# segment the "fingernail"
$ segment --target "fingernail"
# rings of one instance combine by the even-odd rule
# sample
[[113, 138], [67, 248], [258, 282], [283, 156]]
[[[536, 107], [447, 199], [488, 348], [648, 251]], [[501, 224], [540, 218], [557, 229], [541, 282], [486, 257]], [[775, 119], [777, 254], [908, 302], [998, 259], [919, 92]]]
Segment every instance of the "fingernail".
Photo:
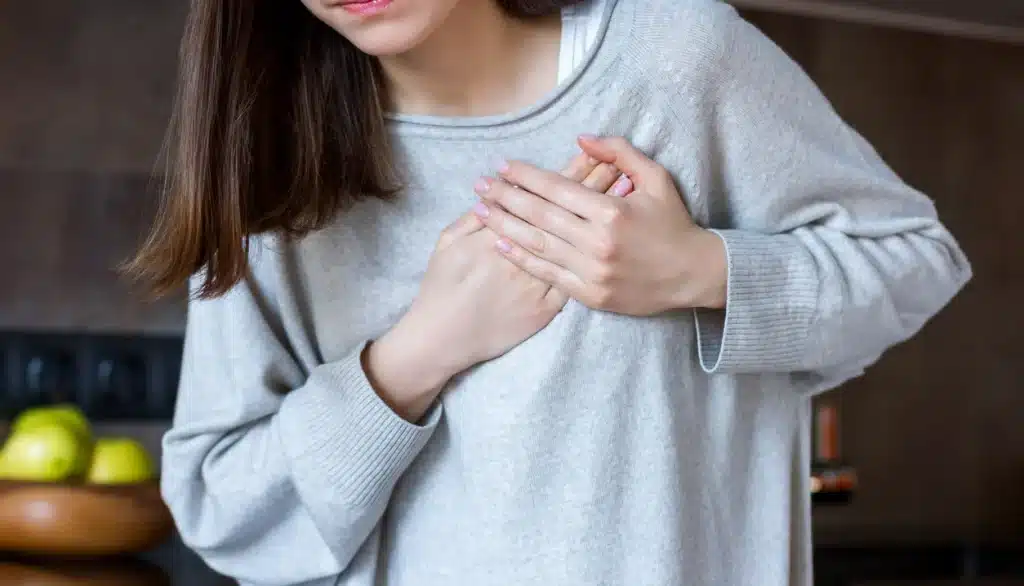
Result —
[[597, 159], [593, 157], [589, 157], [588, 160], [588, 164], [591, 166], [597, 166], [601, 164], [602, 162]]
[[491, 186], [491, 178], [483, 177], [478, 179], [474, 185], [474, 191], [479, 194], [483, 194], [490, 190]]
[[511, 243], [504, 239], [500, 239], [496, 242], [496, 246], [501, 252], [506, 253], [510, 252], [512, 249]]
[[487, 218], [490, 214], [490, 211], [486, 205], [481, 202], [477, 202], [473, 207], [473, 212], [479, 217], [483, 219]]
[[594, 141], [598, 140], [598, 137], [594, 135], [590, 134], [583, 134], [579, 136], [579, 139], [586, 141]]
[[510, 167], [509, 163], [504, 160], [498, 162], [497, 168], [499, 173], [505, 173], [509, 171]]
[[624, 197], [629, 194], [633, 187], [632, 181], [625, 175], [620, 175], [612, 187], [612, 194], [619, 197]]

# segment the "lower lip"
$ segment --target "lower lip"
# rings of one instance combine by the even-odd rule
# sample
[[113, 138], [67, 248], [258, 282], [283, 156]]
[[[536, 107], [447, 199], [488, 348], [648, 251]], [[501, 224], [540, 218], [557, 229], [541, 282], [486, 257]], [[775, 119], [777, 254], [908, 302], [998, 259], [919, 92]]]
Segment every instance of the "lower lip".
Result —
[[370, 0], [365, 2], [347, 3], [342, 5], [343, 9], [351, 13], [363, 16], [369, 16], [379, 14], [388, 8], [391, 4], [393, 0]]

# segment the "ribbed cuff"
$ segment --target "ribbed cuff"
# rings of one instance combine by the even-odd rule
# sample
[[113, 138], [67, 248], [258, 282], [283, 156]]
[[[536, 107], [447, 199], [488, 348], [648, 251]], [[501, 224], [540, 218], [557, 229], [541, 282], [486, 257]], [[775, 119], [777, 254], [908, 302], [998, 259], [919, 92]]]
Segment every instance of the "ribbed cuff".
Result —
[[292, 463], [292, 474], [301, 492], [320, 491], [331, 501], [355, 507], [364, 506], [389, 496], [398, 480], [429, 440], [441, 416], [441, 406], [436, 404], [419, 425], [408, 422], [393, 411], [374, 391], [362, 367], [361, 354], [366, 344], [361, 344], [355, 351], [337, 362], [323, 365], [314, 370], [304, 386], [286, 396], [278, 414], [281, 439]]
[[728, 261], [728, 283], [726, 310], [695, 309], [699, 355], [702, 368], [709, 374], [727, 373], [736, 374], [797, 371], [807, 353], [810, 326], [817, 312], [819, 285], [816, 266], [810, 254], [794, 237], [786, 235], [767, 235], [735, 230], [713, 230], [725, 243]]

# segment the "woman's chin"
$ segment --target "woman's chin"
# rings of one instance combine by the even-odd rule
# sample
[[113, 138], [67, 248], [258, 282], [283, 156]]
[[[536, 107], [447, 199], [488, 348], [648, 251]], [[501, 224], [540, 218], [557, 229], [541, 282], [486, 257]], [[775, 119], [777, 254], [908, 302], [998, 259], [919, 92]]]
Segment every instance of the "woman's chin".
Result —
[[361, 30], [353, 31], [345, 35], [347, 39], [361, 51], [369, 55], [377, 57], [388, 57], [402, 54], [410, 51], [420, 44], [426, 35], [417, 30], [410, 30], [398, 23], [381, 24]]
[[311, 0], [303, 0], [318, 18], [339, 32], [361, 51], [373, 56], [384, 57], [402, 54], [414, 49], [441, 27], [453, 8], [460, 0], [389, 0], [377, 14], [359, 14], [340, 5], [326, 7]]

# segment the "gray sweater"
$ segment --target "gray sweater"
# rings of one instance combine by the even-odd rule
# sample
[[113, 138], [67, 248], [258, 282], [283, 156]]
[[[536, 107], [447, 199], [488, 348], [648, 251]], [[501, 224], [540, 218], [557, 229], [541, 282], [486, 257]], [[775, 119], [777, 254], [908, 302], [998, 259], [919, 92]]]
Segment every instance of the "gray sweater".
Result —
[[[903, 183], [837, 114], [797, 66], [728, 6], [713, 0], [620, 0], [610, 3], [599, 40], [581, 70], [542, 103], [511, 116], [466, 119], [395, 116], [391, 121], [397, 153], [407, 175], [407, 190], [394, 202], [364, 201], [331, 226], [294, 244], [263, 236], [252, 250], [252, 277], [222, 298], [190, 305], [179, 402], [172, 430], [166, 435], [162, 488], [184, 540], [216, 570], [252, 585], [527, 586], [793, 586], [810, 584], [809, 397], [859, 374], [888, 348], [915, 334], [971, 278], [969, 264], [926, 197]], [[695, 218], [725, 239], [730, 264], [727, 312], [675, 312], [647, 319], [599, 312], [572, 301], [550, 325], [505, 355], [457, 376], [419, 426], [400, 419], [373, 393], [358, 359], [366, 342], [388, 330], [409, 306], [439, 231], [474, 204], [472, 184], [501, 158], [520, 158], [557, 170], [576, 152], [574, 137], [581, 133], [624, 135], [673, 173]]]

